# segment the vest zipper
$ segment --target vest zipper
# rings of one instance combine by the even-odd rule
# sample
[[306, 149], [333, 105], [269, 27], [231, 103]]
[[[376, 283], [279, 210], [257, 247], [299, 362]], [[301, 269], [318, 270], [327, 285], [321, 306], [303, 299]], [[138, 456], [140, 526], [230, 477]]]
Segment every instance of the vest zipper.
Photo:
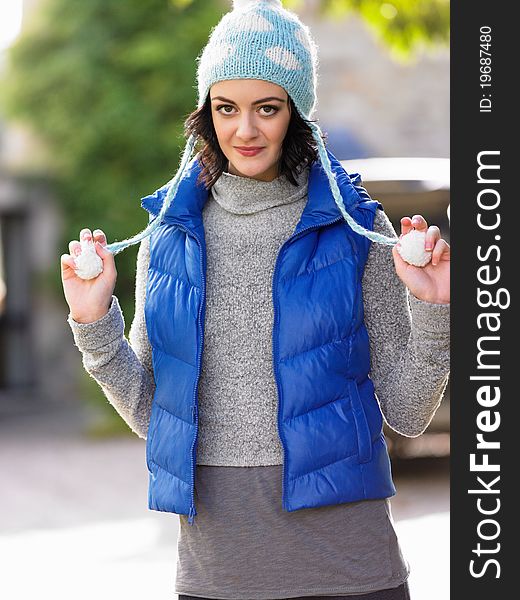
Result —
[[[192, 420], [196, 426], [196, 430], [191, 450], [191, 472], [192, 476], [191, 487], [191, 505], [189, 511], [188, 520], [188, 524], [193, 525], [194, 519], [197, 512], [194, 503], [194, 471], [195, 467], [194, 463], [193, 454], [195, 444], [198, 432], [198, 408], [195, 403], [192, 407]], [[197, 388], [197, 383], [195, 386], [195, 391]]]
[[188, 524], [193, 525], [194, 519], [197, 513], [194, 501], [194, 489], [195, 469], [194, 450], [198, 434], [198, 408], [197, 391], [200, 374], [201, 366], [200, 360], [203, 343], [203, 331], [201, 319], [202, 308], [204, 304], [205, 298], [206, 283], [204, 273], [204, 267], [202, 253], [202, 245], [200, 240], [196, 234], [179, 223], [173, 223], [195, 239], [199, 247], [200, 269], [202, 280], [201, 300], [198, 315], [198, 322], [199, 334], [201, 342], [198, 347], [197, 352], [197, 376], [194, 388], [192, 410], [192, 420], [195, 424], [195, 434], [193, 438], [191, 449], [191, 502], [188, 517]]
[[339, 221], [344, 220], [343, 215], [332, 220], [318, 224], [309, 226], [290, 236], [282, 245], [276, 258], [273, 276], [272, 289], [273, 311], [272, 348], [273, 368], [278, 394], [278, 405], [277, 422], [279, 435], [283, 450], [282, 479], [282, 508], [287, 510], [286, 499], [286, 446], [281, 427], [281, 415], [282, 397], [277, 368], [278, 348], [278, 344], [277, 327], [278, 321], [276, 293], [277, 283], [277, 276], [279, 263], [279, 259], [289, 242], [299, 238], [305, 233], [311, 230], [327, 226]]

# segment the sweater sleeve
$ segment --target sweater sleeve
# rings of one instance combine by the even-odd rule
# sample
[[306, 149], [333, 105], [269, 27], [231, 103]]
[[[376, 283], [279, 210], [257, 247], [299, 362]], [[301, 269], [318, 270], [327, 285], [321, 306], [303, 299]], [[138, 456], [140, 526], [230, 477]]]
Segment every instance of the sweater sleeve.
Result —
[[[414, 437], [423, 433], [431, 421], [441, 401], [448, 381], [450, 365], [450, 306], [422, 301], [409, 292], [396, 273], [391, 250], [388, 246], [373, 243], [370, 248], [362, 283], [365, 312], [365, 321], [370, 339], [371, 375], [384, 418], [390, 427], [402, 435]], [[374, 230], [389, 236], [395, 236], [396, 232], [386, 214], [378, 209], [374, 224]]]
[[135, 315], [130, 329], [128, 342], [124, 334], [125, 323], [117, 296], [113, 295], [108, 313], [94, 322], [82, 324], [75, 321], [69, 313], [67, 320], [71, 328], [75, 344], [81, 353], [84, 368], [100, 386], [108, 400], [127, 424], [139, 437], [146, 439], [155, 385], [153, 374], [151, 347], [148, 340], [144, 315], [144, 306], [149, 255], [149, 241], [146, 237], [140, 244], [137, 259], [135, 294]]

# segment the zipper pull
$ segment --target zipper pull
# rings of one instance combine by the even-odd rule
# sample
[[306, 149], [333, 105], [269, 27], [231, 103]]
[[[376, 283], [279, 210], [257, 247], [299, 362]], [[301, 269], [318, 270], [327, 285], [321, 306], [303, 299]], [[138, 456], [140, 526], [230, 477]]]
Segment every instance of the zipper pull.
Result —
[[188, 519], [188, 524], [193, 525], [194, 518], [197, 513], [196, 513], [194, 505], [193, 505], [190, 507]]

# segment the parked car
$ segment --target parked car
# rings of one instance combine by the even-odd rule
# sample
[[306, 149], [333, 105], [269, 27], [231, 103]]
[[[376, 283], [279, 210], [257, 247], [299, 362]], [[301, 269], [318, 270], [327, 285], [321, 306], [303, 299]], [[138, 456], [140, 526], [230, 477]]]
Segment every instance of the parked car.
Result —
[[[400, 234], [400, 219], [404, 216], [423, 215], [429, 224], [436, 224], [440, 229], [443, 237], [449, 242], [450, 162], [448, 158], [390, 158], [370, 158], [355, 160], [342, 160], [341, 163], [348, 173], [360, 173], [363, 185], [371, 196], [381, 202], [397, 233]], [[408, 438], [398, 434], [385, 425], [385, 433], [391, 455], [398, 458], [405, 458], [423, 456], [448, 456], [450, 447], [450, 387], [448, 383], [442, 402], [426, 432], [418, 438]]]

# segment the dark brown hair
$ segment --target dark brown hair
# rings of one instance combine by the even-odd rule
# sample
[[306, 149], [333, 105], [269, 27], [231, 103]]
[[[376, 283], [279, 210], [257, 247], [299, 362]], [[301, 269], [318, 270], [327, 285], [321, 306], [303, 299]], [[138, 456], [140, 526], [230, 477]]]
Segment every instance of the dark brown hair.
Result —
[[[184, 125], [184, 133], [186, 138], [193, 134], [196, 138], [196, 146], [199, 145], [199, 161], [202, 168], [197, 183], [203, 183], [208, 190], [228, 167], [228, 160], [220, 148], [213, 122], [211, 111], [211, 102], [209, 93], [203, 106], [190, 114], [186, 119]], [[313, 163], [318, 158], [317, 143], [313, 136], [311, 128], [307, 125], [308, 121], [300, 116], [293, 102], [292, 98], [288, 95], [291, 108], [291, 116], [286, 135], [282, 144], [282, 150], [279, 171], [279, 175], [285, 175], [290, 182], [297, 186], [295, 175], [299, 174], [306, 166]], [[326, 133], [321, 137], [325, 141]]]

